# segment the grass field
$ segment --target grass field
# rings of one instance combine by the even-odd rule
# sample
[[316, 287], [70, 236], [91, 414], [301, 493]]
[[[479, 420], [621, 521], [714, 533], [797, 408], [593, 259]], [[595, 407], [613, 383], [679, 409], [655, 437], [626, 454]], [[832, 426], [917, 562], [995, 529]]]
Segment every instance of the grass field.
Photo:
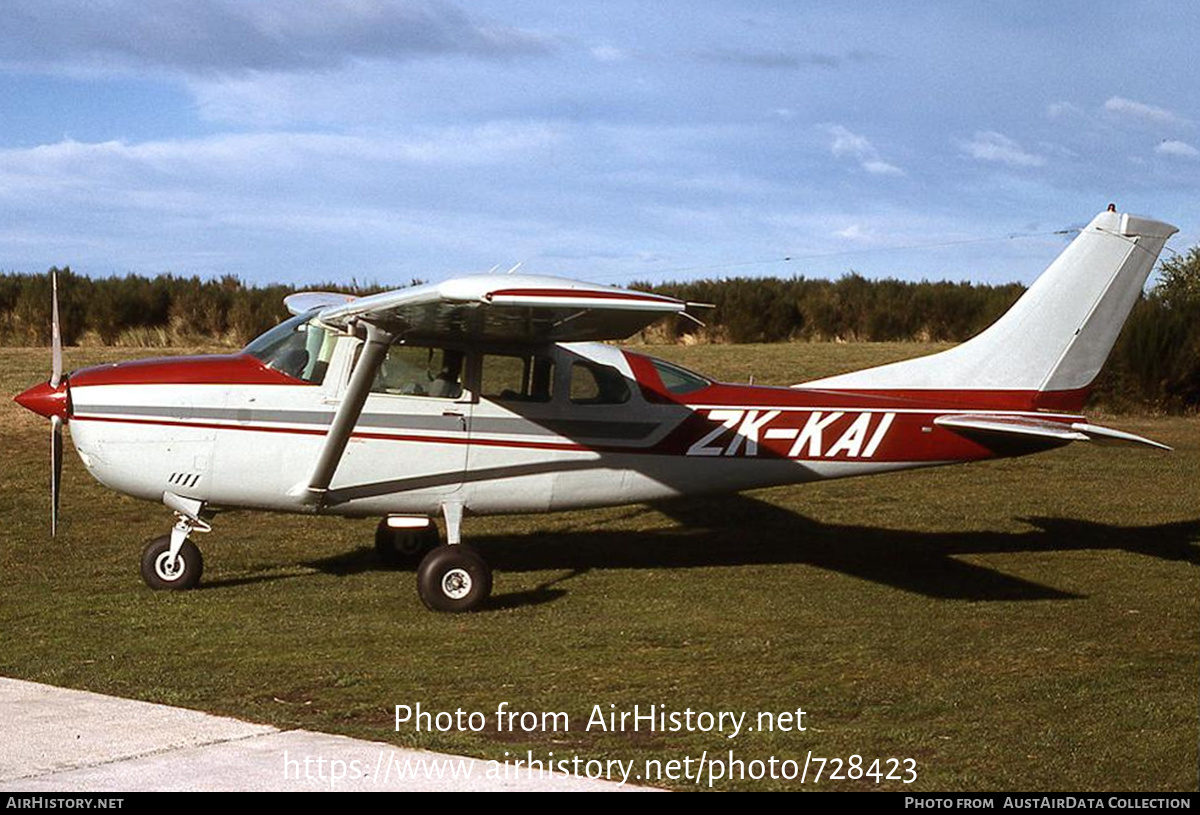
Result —
[[[661, 507], [468, 520], [464, 534], [496, 567], [494, 602], [486, 612], [462, 616], [432, 615], [417, 600], [413, 573], [378, 568], [370, 548], [373, 522], [232, 513], [218, 517], [214, 533], [198, 538], [206, 556], [205, 585], [190, 594], [153, 593], [140, 582], [137, 563], [143, 541], [168, 531], [167, 510], [110, 493], [91, 480], [71, 451], [65, 469], [63, 534], [48, 539], [48, 423], [5, 401], [0, 448], [7, 464], [0, 472], [0, 674], [264, 721], [491, 758], [520, 754], [666, 760], [734, 752], [739, 759], [865, 756], [915, 758], [918, 790], [1195, 790], [1200, 679], [1200, 443], [1196, 418], [1119, 416], [1108, 423], [1174, 445], [1175, 453], [1079, 445], [1029, 458], [759, 492]], [[927, 345], [813, 345], [648, 349], [722, 379], [784, 383], [935, 350]], [[718, 711], [806, 711], [806, 732], [748, 732], [733, 740], [711, 733], [584, 733], [590, 708], [611, 705]], [[568, 712], [571, 731], [549, 734], [393, 732], [392, 705], [420, 703], [427, 709], [492, 712], [504, 700], [515, 710]], [[41, 349], [5, 349], [0, 391], [14, 394], [46, 376], [50, 355]], [[68, 367], [128, 357], [130, 351], [67, 349]], [[798, 788], [797, 782], [744, 780], [717, 784], [722, 789]], [[818, 789], [875, 788], [874, 780], [825, 782]]]

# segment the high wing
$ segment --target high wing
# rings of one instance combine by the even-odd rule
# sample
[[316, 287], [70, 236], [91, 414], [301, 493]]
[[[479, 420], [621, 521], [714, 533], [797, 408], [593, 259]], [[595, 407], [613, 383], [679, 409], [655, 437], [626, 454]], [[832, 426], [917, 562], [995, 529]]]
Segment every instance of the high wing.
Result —
[[332, 292], [300, 292], [284, 297], [284, 306], [294, 315], [300, 315], [319, 308], [326, 308], [331, 306], [345, 304], [358, 299], [354, 295]]
[[[310, 504], [323, 501], [389, 346], [397, 338], [438, 341], [565, 342], [622, 339], [666, 315], [684, 312], [687, 303], [671, 298], [551, 277], [482, 275], [461, 278], [342, 301], [324, 292], [294, 295], [289, 309], [309, 305], [318, 309], [316, 318], [327, 325], [348, 329], [355, 322], [365, 325], [365, 343], [310, 475], [292, 491]], [[457, 544], [458, 528], [448, 517], [448, 541]]]
[[323, 303], [317, 317], [326, 324], [344, 328], [354, 321], [363, 321], [409, 339], [440, 340], [476, 340], [506, 342], [567, 342], [624, 339], [664, 316], [683, 312], [688, 304], [674, 298], [545, 276], [513, 275], [477, 275], [387, 292], [342, 302]]
[[1102, 444], [1139, 444], [1170, 451], [1170, 446], [1133, 434], [1083, 422], [1064, 423], [1021, 416], [1002, 416], [950, 415], [936, 417], [933, 423], [969, 438], [1035, 438], [1061, 442], [1086, 441]]

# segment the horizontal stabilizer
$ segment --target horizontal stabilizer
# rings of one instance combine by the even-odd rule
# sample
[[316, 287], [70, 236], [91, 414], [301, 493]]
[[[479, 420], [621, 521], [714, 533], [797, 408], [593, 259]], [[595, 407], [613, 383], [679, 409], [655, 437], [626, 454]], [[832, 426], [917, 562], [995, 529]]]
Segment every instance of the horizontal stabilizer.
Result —
[[1171, 451], [1171, 447], [1137, 435], [1083, 422], [1064, 423], [1030, 417], [1018, 416], [948, 415], [934, 418], [935, 424], [966, 436], [978, 434], [1067, 442], [1076, 441], [1089, 441], [1101, 444], [1138, 444]]
[[1139, 444], [1169, 451], [1173, 449], [1169, 446], [1134, 434], [1109, 428], [1083, 423], [1076, 423], [1071, 426], [1088, 436], [1088, 440], [1100, 444]]

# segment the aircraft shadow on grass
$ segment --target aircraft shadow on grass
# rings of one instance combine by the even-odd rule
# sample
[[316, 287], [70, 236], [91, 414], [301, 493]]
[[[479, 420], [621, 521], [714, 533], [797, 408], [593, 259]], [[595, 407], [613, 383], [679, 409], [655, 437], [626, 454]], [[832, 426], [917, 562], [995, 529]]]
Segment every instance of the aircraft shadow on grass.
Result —
[[[498, 570], [512, 573], [561, 569], [567, 573], [527, 591], [495, 596], [488, 605], [492, 609], [534, 605], [556, 600], [567, 593], [560, 585], [592, 569], [679, 569], [720, 566], [807, 564], [933, 598], [972, 601], [1017, 601], [1082, 599], [1079, 595], [959, 559], [963, 555], [1104, 550], [1118, 550], [1200, 565], [1200, 519], [1142, 527], [1125, 527], [1065, 518], [1021, 518], [1033, 528], [1022, 532], [927, 532], [819, 522], [750, 496], [736, 495], [704, 499], [678, 500], [653, 507], [680, 523], [680, 528], [648, 531], [561, 530], [549, 535], [479, 536], [470, 541]], [[384, 569], [367, 546], [351, 552], [303, 564], [327, 574], [348, 575]], [[631, 516], [654, 511], [640, 507]]]

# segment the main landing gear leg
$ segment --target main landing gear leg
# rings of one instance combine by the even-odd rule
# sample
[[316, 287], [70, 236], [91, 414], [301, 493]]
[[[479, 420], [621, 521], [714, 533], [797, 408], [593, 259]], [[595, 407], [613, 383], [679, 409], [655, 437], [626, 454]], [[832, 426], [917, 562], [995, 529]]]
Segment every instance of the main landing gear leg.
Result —
[[418, 593], [423, 603], [432, 611], [464, 612], [479, 609], [490, 596], [492, 585], [492, 572], [485, 560], [473, 549], [461, 543], [462, 504], [446, 503], [442, 507], [447, 533], [447, 545], [436, 547], [423, 558], [417, 570]]

